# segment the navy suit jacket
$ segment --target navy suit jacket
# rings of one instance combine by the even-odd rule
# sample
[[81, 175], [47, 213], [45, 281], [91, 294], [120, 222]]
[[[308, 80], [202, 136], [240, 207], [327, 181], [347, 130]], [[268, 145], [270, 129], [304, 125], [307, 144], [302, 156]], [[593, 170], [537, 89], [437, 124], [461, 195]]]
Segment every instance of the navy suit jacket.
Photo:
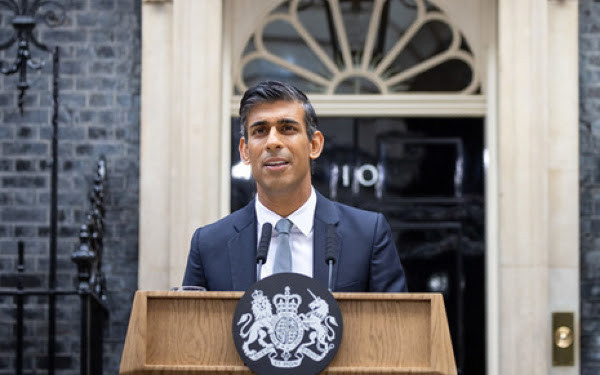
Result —
[[[317, 201], [314, 222], [314, 254], [313, 277], [327, 287], [328, 281], [328, 267], [325, 262], [326, 224], [335, 224], [338, 238], [337, 259], [333, 269], [333, 291], [366, 292], [407, 292], [404, 272], [391, 233], [389, 225], [382, 214], [358, 209], [328, 200], [317, 192]], [[254, 198], [247, 206], [210, 225], [197, 229], [193, 236], [183, 283], [184, 286], [203, 286], [210, 290], [239, 291], [245, 290], [256, 281], [257, 225]]]

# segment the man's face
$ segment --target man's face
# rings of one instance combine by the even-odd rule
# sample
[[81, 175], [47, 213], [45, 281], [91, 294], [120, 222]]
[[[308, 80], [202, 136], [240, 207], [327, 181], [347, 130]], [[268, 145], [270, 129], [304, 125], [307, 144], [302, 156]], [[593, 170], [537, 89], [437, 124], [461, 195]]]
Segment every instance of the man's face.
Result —
[[297, 193], [305, 193], [310, 191], [311, 180], [310, 169], [310, 160], [318, 158], [323, 148], [323, 135], [317, 130], [313, 135], [312, 140], [308, 139], [304, 117], [304, 109], [301, 103], [290, 101], [277, 101], [275, 102], [258, 104], [251, 109], [247, 117], [248, 139], [241, 138], [239, 148], [242, 161], [246, 164], [251, 165], [253, 176], [257, 183], [257, 188], [260, 198], [263, 194], [271, 198]]

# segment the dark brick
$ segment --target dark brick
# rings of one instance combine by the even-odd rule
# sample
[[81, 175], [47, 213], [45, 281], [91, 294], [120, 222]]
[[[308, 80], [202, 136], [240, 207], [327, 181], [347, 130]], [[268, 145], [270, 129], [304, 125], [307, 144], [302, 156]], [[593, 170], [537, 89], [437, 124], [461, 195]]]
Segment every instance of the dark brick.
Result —
[[[71, 158], [74, 154], [74, 148], [72, 143], [68, 144], [65, 142], [61, 142], [63, 143], [59, 143], [59, 158], [62, 160], [69, 158]], [[49, 167], [52, 165], [50, 164], [47, 166]]]
[[109, 28], [113, 30], [115, 29], [122, 20], [121, 18], [117, 18], [115, 17], [111, 14], [103, 13], [98, 16], [98, 26], [101, 28]]
[[10, 207], [3, 209], [0, 215], [0, 219], [3, 221], [18, 222], [39, 222], [41, 223], [46, 221], [48, 216], [46, 209], [32, 208], [23, 208]]
[[41, 91], [45, 93], [49, 91], [51, 87], [51, 80], [49, 76], [51, 73], [51, 64], [49, 63], [43, 67], [48, 67], [46, 72], [41, 72], [46, 74], [42, 76], [38, 77], [34, 80], [30, 81], [29, 95], [31, 95], [32, 91]]
[[14, 94], [12, 94], [2, 93], [4, 94], [0, 94], [0, 106], [7, 107], [14, 107], [14, 106], [16, 103]]
[[74, 108], [81, 108], [85, 107], [86, 98], [85, 95], [81, 94], [65, 94], [61, 96], [60, 103]]
[[91, 64], [89, 69], [91, 74], [103, 73], [112, 74], [114, 70], [114, 63], [109, 61], [103, 61], [99, 62], [94, 62]]
[[[62, 141], [73, 140], [82, 140], [84, 137], [84, 130], [79, 127], [74, 127], [70, 126], [64, 127], [61, 126], [58, 131], [59, 137]], [[40, 134], [40, 138], [43, 139], [51, 140], [53, 136], [53, 130], [49, 128], [43, 128]]]
[[22, 155], [46, 155], [48, 152], [48, 144], [44, 143], [3, 143], [2, 146], [2, 151], [3, 155], [7, 156]]
[[[582, 291], [581, 295], [582, 299], [591, 300], [600, 300], [600, 283], [597, 281], [592, 281], [590, 282], [583, 282], [581, 285], [581, 289]], [[600, 340], [600, 335], [599, 338]]]
[[90, 96], [89, 103], [91, 107], [105, 107], [113, 104], [114, 103], [113, 96], [109, 94], [94, 94]]
[[8, 188], [42, 188], [47, 186], [47, 180], [45, 177], [37, 176], [11, 176], [7, 177], [2, 177], [2, 183], [3, 187]]
[[34, 171], [35, 169], [35, 164], [30, 160], [17, 160], [15, 164], [15, 170], [18, 171]]
[[130, 33], [124, 32], [120, 32], [115, 34], [115, 40], [118, 41], [124, 42], [125, 41], [131, 40], [132, 36]]
[[[139, 11], [139, 5], [137, 2], [133, 1], [118, 1], [117, 3], [117, 7], [121, 14], [127, 14], [132, 16], [136, 15]], [[132, 20], [133, 23], [136, 20]]]
[[35, 94], [28, 94], [24, 96], [23, 99], [24, 106], [29, 108], [34, 107], [39, 105], [39, 95]]
[[11, 191], [11, 193], [5, 191], [1, 191], [0, 189], [0, 205], [8, 205], [13, 204], [14, 200], [14, 195]]
[[92, 146], [88, 144], [84, 144], [76, 147], [76, 154], [79, 155], [91, 155], [92, 153]]
[[102, 58], [111, 58], [115, 57], [115, 52], [113, 47], [109, 46], [101, 46], [96, 48], [96, 53], [97, 57]]
[[77, 108], [69, 105], [61, 105], [59, 109], [59, 111], [57, 121], [60, 123], [71, 123], [73, 122], [73, 118], [74, 112]]
[[37, 236], [37, 232], [36, 227], [32, 226], [15, 226], [14, 231], [16, 237], [33, 237]]
[[92, 9], [97, 10], [111, 10], [113, 9], [115, 5], [115, 1], [113, 0], [95, 0], [92, 4]]
[[54, 44], [68, 42], [66, 43], [82, 42], [86, 42], [86, 34], [81, 32], [60, 30], [47, 30], [42, 33], [44, 41], [51, 42]]
[[117, 65], [116, 68], [117, 73], [124, 74], [129, 73], [130, 69], [131, 69], [131, 65], [129, 62], [125, 62]]
[[17, 206], [26, 205], [30, 206], [34, 204], [35, 204], [36, 198], [36, 194], [34, 190], [28, 189], [23, 189], [21, 190], [17, 190], [15, 193], [15, 202]]
[[46, 124], [50, 122], [50, 111], [46, 109], [47, 110], [34, 110], [28, 109], [22, 115], [17, 112], [8, 112], [4, 114], [4, 123], [42, 123]]
[[71, 60], [69, 61], [62, 61], [60, 66], [62, 75], [63, 74], [70, 75], [76, 75], [83, 74], [84, 72], [84, 65], [85, 63], [79, 60]]
[[92, 59], [93, 57], [93, 50], [87, 46], [83, 47], [77, 48], [75, 57], [79, 59]]
[[17, 136], [20, 138], [30, 138], [32, 134], [32, 129], [29, 127], [23, 126], [19, 128], [19, 129], [17, 132]]
[[[101, 155], [112, 155], [110, 156], [115, 157], [118, 155], [123, 155], [124, 145], [106, 144], [99, 144], [94, 147], [97, 153]], [[135, 178], [137, 181], [137, 176]]]
[[59, 80], [59, 87], [61, 91], [64, 90], [72, 90], [74, 87], [74, 81], [72, 77], [61, 77]]
[[88, 130], [88, 137], [91, 139], [101, 139], [106, 138], [107, 132], [105, 128], [101, 127], [90, 127]]
[[581, 336], [581, 346], [587, 350], [582, 350], [582, 360], [591, 362], [595, 362], [600, 361], [600, 347], [599, 343], [600, 341], [600, 336]]
[[79, 236], [79, 227], [60, 227], [58, 231], [58, 236], [63, 237], [71, 238], [75, 238]]
[[[0, 357], [0, 370], [0, 374], [11, 374], [11, 370], [6, 370], [6, 372], [5, 373], [2, 369], [14, 369], [15, 367], [14, 360], [15, 362], [14, 358], [8, 357]], [[5, 337], [7, 336], [2, 336]]]
[[97, 18], [95, 14], [92, 14], [86, 13], [84, 14], [79, 14], [76, 18], [77, 25], [82, 27], [86, 27], [95, 26], [97, 23]]
[[104, 78], [100, 78], [98, 81], [98, 89], [103, 90], [112, 90], [117, 88], [118, 89], [123, 89], [120, 87], [118, 87], [118, 83], [124, 84], [124, 81], [120, 80], [119, 81], [112, 79]]
[[85, 10], [89, 8], [89, 0], [70, 0], [69, 3], [69, 9], [76, 10]]
[[[0, 340], [0, 352], [5, 352], [6, 354], [10, 350], [14, 351], [14, 344], [13, 340], [9, 340], [3, 341], [5, 340]], [[8, 375], [11, 372], [7, 372]], [[14, 320], [14, 319], [15, 318], [11, 319]]]
[[[72, 368], [73, 358], [65, 355], [56, 355], [54, 359], [54, 368], [57, 370], [63, 370]], [[47, 356], [40, 356], [36, 358], [36, 367], [42, 369], [47, 369], [48, 364], [48, 360]]]
[[51, 168], [52, 164], [52, 162], [45, 160], [40, 160], [39, 163], [39, 170], [42, 171], [48, 170]]
[[0, 160], [0, 171], [3, 172], [12, 171], [13, 167], [13, 161], [5, 159], [1, 159], [3, 160]]
[[[74, 191], [63, 189], [58, 192], [58, 200], [61, 205], [72, 206], [86, 205], [88, 201], [88, 194], [85, 192]], [[39, 203], [44, 204], [50, 204], [49, 193], [40, 193], [39, 196]], [[59, 216], [66, 217], [65, 211], [59, 209]]]
[[96, 112], [92, 111], [80, 111], [80, 121], [84, 122], [90, 122], [94, 120], [96, 116]]
[[0, 271], [4, 271], [1, 273], [8, 273], [8, 271], [17, 271], [16, 267], [16, 263], [14, 258], [0, 258]]
[[62, 171], [69, 171], [73, 169], [73, 162], [70, 160], [66, 160], [68, 161], [63, 162], [62, 167]]
[[44, 285], [45, 279], [42, 275], [36, 275], [28, 274], [20, 275], [16, 273], [10, 274], [4, 274], [0, 275], [0, 287], [15, 287], [18, 285], [19, 279], [21, 279], [22, 285], [26, 288], [36, 288], [40, 287]]
[[105, 124], [111, 124], [115, 122], [115, 115], [113, 111], [100, 111], [102, 112], [98, 112], [98, 119], [100, 123]]
[[2, 140], [7, 139], [11, 139], [14, 137], [13, 134], [13, 127], [1, 126], [0, 127], [0, 139]]
[[80, 77], [79, 79], [78, 77], [76, 84], [76, 88], [79, 90], [89, 90], [95, 88], [97, 79], [96, 77]]
[[89, 36], [90, 42], [97, 43], [102, 43], [111, 42], [113, 39], [112, 32], [109, 30], [95, 30], [89, 32]]
[[132, 104], [132, 100], [130, 96], [126, 95], [118, 95], [117, 98], [117, 102], [119, 105], [119, 106], [127, 108], [131, 107]]

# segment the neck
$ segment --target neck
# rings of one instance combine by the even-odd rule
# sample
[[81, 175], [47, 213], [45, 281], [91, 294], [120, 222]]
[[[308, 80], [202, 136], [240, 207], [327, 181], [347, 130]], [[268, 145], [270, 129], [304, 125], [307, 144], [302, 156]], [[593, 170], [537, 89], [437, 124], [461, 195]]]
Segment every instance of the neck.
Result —
[[270, 193], [268, 194], [258, 187], [257, 191], [258, 199], [265, 207], [283, 217], [287, 217], [294, 212], [299, 209], [302, 205], [306, 203], [310, 196], [311, 192], [311, 185], [308, 185], [308, 187], [299, 192], [274, 194]]

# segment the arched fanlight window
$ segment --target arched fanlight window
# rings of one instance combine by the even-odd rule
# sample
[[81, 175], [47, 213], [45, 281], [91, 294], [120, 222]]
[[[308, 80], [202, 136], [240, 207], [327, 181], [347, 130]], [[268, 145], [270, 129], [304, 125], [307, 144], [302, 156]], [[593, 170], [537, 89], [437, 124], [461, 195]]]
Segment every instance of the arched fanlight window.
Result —
[[292, 83], [307, 93], [320, 94], [392, 94], [410, 92], [427, 92], [473, 94], [479, 93], [480, 81], [472, 51], [460, 31], [440, 9], [427, 0], [288, 0], [279, 5], [259, 25], [246, 44], [235, 73], [235, 90], [237, 94], [245, 91], [247, 87], [266, 79], [277, 79]]

